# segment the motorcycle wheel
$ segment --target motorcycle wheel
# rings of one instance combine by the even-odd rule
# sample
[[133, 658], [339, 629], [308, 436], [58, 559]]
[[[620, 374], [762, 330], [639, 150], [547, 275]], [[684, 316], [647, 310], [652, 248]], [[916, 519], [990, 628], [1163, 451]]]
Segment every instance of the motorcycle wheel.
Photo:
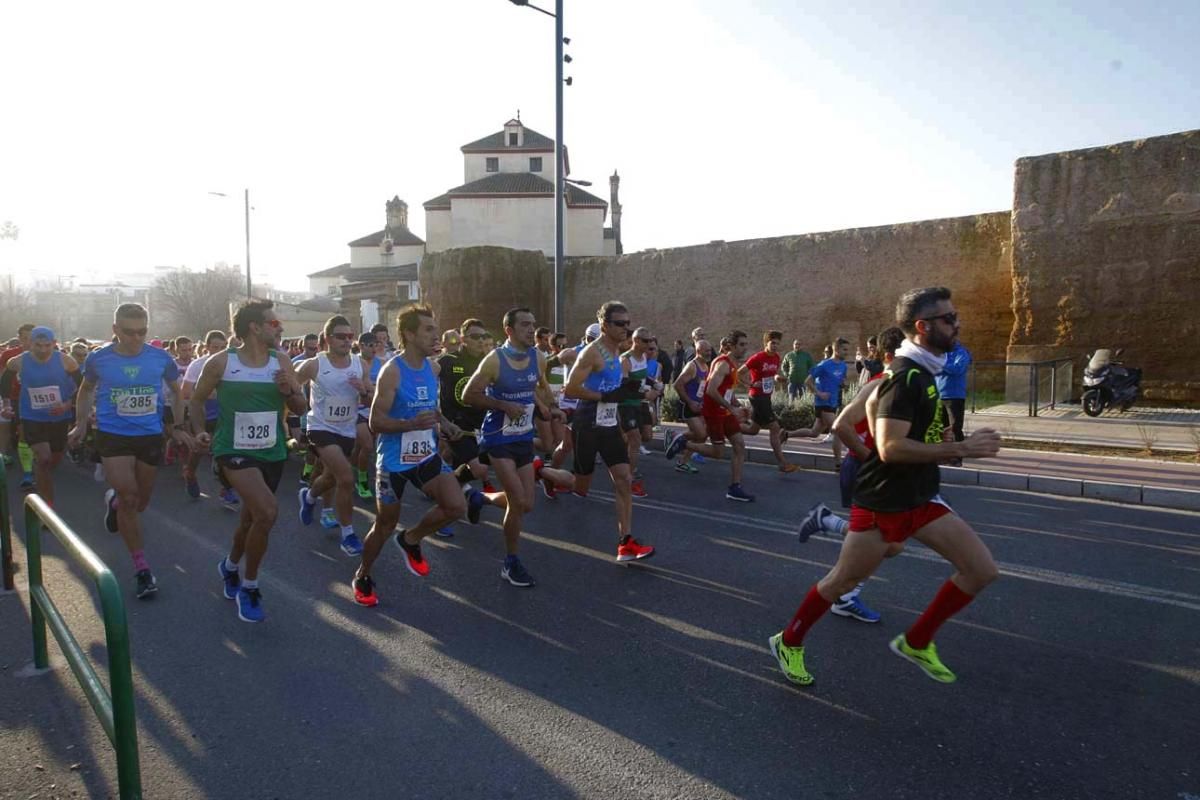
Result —
[[1097, 417], [1104, 411], [1104, 403], [1101, 393], [1097, 390], [1091, 390], [1084, 393], [1082, 397], [1082, 404], [1085, 414], [1091, 417]]

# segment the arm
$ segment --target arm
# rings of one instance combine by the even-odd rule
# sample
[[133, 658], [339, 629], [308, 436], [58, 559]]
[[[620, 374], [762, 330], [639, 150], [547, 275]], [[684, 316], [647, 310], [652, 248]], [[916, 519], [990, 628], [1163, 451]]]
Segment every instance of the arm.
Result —
[[211, 436], [204, 428], [205, 415], [204, 403], [216, 388], [224, 371], [227, 358], [225, 354], [221, 353], [209, 359], [203, 366], [200, 377], [190, 392], [187, 409], [187, 417], [189, 428], [197, 445], [202, 448], [207, 448], [211, 443]]
[[85, 376], [76, 395], [76, 419], [75, 424], [69, 433], [68, 442], [71, 447], [77, 447], [81, 444], [87, 433], [94, 400], [94, 395], [96, 384]]
[[686, 403], [691, 410], [696, 411], [699, 404], [689, 398], [686, 393], [686, 384], [690, 382], [695, 376], [696, 369], [694, 361], [690, 361], [683, 369], [680, 374], [673, 383], [673, 387], [680, 400]]
[[484, 358], [464, 389], [462, 402], [473, 407], [500, 411], [511, 419], [519, 418], [524, 410], [520, 404], [504, 401], [487, 395], [486, 390], [498, 377], [500, 356], [494, 351]]
[[388, 362], [379, 375], [369, 415], [369, 427], [373, 433], [402, 433], [407, 431], [436, 428], [439, 423], [440, 412], [436, 410], [426, 410], [409, 419], [400, 419], [390, 416], [389, 411], [395, 399], [400, 380], [400, 371], [394, 362]]
[[[886, 463], [927, 463], [962, 458], [981, 458], [995, 455], [999, 451], [1000, 437], [995, 430], [988, 428], [978, 429], [962, 442], [927, 443], [908, 438], [912, 423], [908, 418], [878, 416], [884, 403], [880, 397], [880, 392], [876, 391], [867, 401], [867, 414], [874, 433], [876, 448], [882, 461]], [[894, 408], [901, 413], [906, 413], [902, 404], [889, 397], [887, 408]]]
[[3, 418], [6, 420], [12, 419], [14, 414], [10, 397], [12, 386], [18, 372], [20, 360], [23, 354], [16, 356], [8, 361], [2, 373], [0, 373], [0, 395], [3, 399]]
[[855, 426], [866, 418], [867, 408], [867, 401], [878, 387], [878, 383], [869, 383], [862, 387], [851, 402], [839, 413], [833, 424], [833, 432], [860, 461], [865, 461], [870, 455], [870, 450], [862, 441], [855, 431]]
[[597, 401], [601, 400], [601, 393], [587, 388], [583, 385], [587, 379], [597, 368], [597, 355], [595, 349], [590, 346], [581, 351], [570, 369], [564, 390], [564, 396], [578, 400]]
[[706, 396], [722, 407], [734, 414], [738, 409], [731, 402], [727, 401], [719, 391], [719, 387], [725, 376], [729, 373], [730, 367], [727, 361], [722, 361], [719, 365], [711, 370], [709, 374], [705, 390]]
[[291, 361], [280, 355], [277, 359], [282, 368], [275, 375], [276, 386], [284, 399], [287, 410], [296, 415], [300, 415], [308, 411], [308, 405], [295, 372], [294, 366]]

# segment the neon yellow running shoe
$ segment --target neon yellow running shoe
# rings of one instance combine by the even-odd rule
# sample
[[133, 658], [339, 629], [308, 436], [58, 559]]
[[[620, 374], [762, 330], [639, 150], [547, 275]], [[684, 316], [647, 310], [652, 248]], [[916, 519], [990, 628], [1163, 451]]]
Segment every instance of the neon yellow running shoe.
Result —
[[769, 637], [769, 646], [786, 678], [792, 683], [803, 686], [809, 686], [814, 682], [814, 678], [806, 669], [804, 663], [804, 646], [791, 647], [783, 643], [782, 632]]
[[918, 649], [912, 647], [907, 643], [906, 636], [902, 633], [894, 638], [890, 644], [890, 649], [899, 656], [919, 666], [927, 676], [936, 681], [943, 683], [952, 683], [956, 681], [956, 676], [940, 660], [938, 656], [935, 643], [931, 642], [926, 648]]

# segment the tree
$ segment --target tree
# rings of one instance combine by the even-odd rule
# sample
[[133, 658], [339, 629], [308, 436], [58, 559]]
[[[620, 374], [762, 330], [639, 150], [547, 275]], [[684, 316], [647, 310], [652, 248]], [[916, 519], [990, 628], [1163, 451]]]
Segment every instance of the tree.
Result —
[[18, 327], [26, 323], [36, 323], [34, 316], [35, 309], [32, 293], [29, 289], [15, 285], [11, 275], [0, 281], [0, 344], [9, 338], [16, 336]]
[[242, 272], [223, 266], [201, 272], [176, 271], [157, 278], [151, 292], [151, 308], [167, 310], [172, 318], [172, 329], [164, 330], [159, 319], [151, 322], [157, 333], [166, 336], [185, 334], [196, 337], [212, 329], [227, 330], [230, 324], [229, 304], [240, 297], [244, 286]]
[[9, 220], [7, 220], [0, 224], [0, 239], [10, 239], [15, 240], [19, 238], [20, 229], [16, 224]]

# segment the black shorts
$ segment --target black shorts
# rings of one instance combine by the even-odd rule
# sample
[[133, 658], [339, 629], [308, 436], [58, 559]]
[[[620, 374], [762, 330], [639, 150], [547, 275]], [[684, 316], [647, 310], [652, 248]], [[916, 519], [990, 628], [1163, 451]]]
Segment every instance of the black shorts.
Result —
[[69, 420], [54, 422], [26, 421], [21, 423], [22, 440], [29, 446], [42, 443], [48, 443], [52, 453], [60, 453], [66, 451], [67, 437], [73, 421]]
[[169, 430], [175, 423], [173, 409], [168, 405], [164, 405], [162, 412], [162, 419], [164, 431]]
[[836, 416], [840, 412], [840, 407], [836, 406], [816, 405], [814, 407], [814, 413], [819, 416], [822, 413], [829, 413]]
[[108, 433], [97, 429], [95, 441], [95, 448], [101, 459], [128, 456], [133, 456], [137, 461], [156, 467], [161, 463], [163, 451], [163, 434], [130, 436]]
[[621, 429], [625, 431], [632, 431], [647, 426], [652, 426], [653, 420], [648, 404], [643, 402], [635, 406], [622, 405], [618, 407], [618, 413]]
[[688, 404], [683, 401], [678, 401], [678, 419], [685, 420], [695, 418], [702, 418], [703, 416], [702, 412], [693, 412]]
[[223, 470], [236, 471], [254, 468], [260, 471], [267, 486], [274, 495], [281, 481], [286, 463], [286, 459], [277, 461], [265, 461], [251, 457], [239, 455], [223, 455], [215, 458], [214, 463], [218, 464]]
[[448, 440], [449, 447], [452, 455], [452, 467], [456, 468], [479, 458], [480, 450], [477, 439], [474, 435], [464, 435], [457, 440]]
[[286, 426], [289, 431], [300, 428], [300, 416], [288, 414], [286, 418]]
[[843, 460], [839, 473], [839, 483], [843, 508], [851, 508], [853, 491], [861, 464], [860, 460], [849, 454]]
[[204, 427], [205, 431], [211, 435], [215, 435], [218, 424], [218, 418], [211, 419], [206, 419]]
[[629, 463], [626, 441], [620, 427], [597, 427], [588, 425], [573, 428], [574, 444], [574, 459], [573, 472], [578, 475], [591, 475], [594, 471], [596, 455], [599, 454], [607, 467], [611, 468], [620, 464]]
[[772, 423], [778, 421], [773, 408], [770, 395], [753, 395], [749, 397], [752, 411], [752, 418], [755, 424], [762, 428], [769, 427]]
[[417, 490], [423, 490], [425, 485], [443, 473], [445, 464], [440, 457], [435, 455], [408, 470], [388, 473], [382, 470], [376, 472], [376, 497], [379, 504], [389, 505], [400, 501], [406, 484], [412, 484]]
[[356, 442], [355, 438], [347, 437], [328, 431], [309, 429], [307, 436], [308, 440], [311, 445], [319, 449], [330, 446], [338, 446], [346, 457], [350, 457]]
[[512, 460], [518, 469], [532, 463], [534, 455], [532, 439], [516, 442], [486, 446], [481, 446], [481, 450], [488, 455], [489, 463], [496, 458]]

